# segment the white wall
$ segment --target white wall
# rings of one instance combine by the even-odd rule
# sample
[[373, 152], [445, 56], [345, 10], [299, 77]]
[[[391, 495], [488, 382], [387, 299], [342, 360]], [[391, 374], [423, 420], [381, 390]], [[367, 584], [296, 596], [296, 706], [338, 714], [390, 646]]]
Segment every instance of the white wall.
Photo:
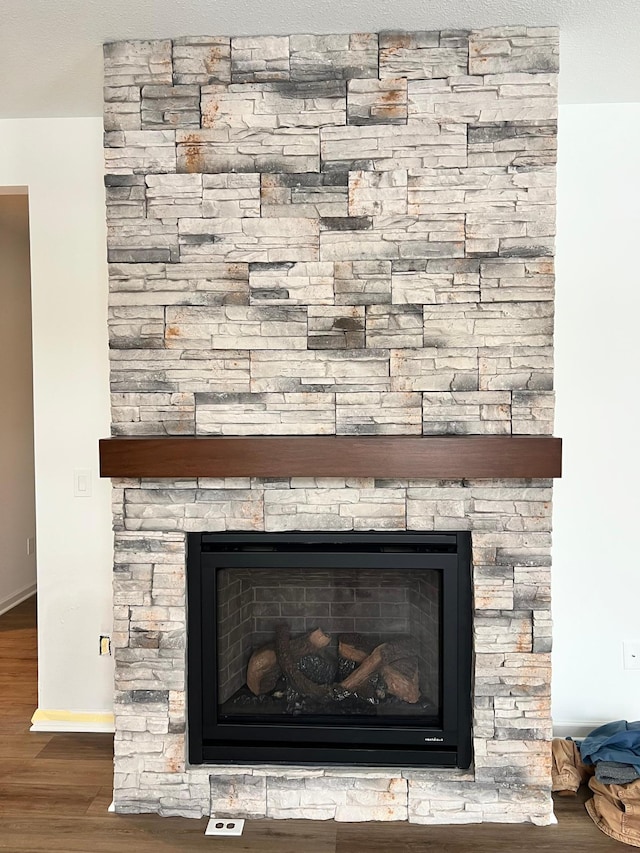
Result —
[[[556, 482], [553, 585], [555, 632], [553, 705], [556, 725], [590, 724], [610, 719], [640, 716], [640, 673], [622, 670], [622, 640], [640, 638], [636, 495], [640, 478], [636, 412], [640, 292], [635, 255], [640, 236], [637, 141], [640, 137], [640, 104], [618, 105], [563, 106], [560, 117], [559, 217], [556, 358], [558, 400], [556, 433], [564, 438], [564, 478]], [[97, 656], [98, 634], [109, 629], [111, 618], [111, 538], [108, 482], [97, 480], [97, 439], [109, 433], [106, 309], [107, 301], [101, 119], [0, 120], [0, 186], [29, 186], [32, 266], [39, 610], [40, 708], [108, 712], [112, 701], [111, 661]], [[93, 498], [73, 498], [73, 468], [91, 468], [93, 473]]]
[[617, 719], [640, 718], [640, 670], [624, 671], [622, 663], [622, 642], [640, 639], [640, 554], [638, 549], [640, 461], [638, 417], [640, 382], [640, 286], [637, 255], [640, 242], [640, 166], [638, 143], [640, 136], [640, 104], [563, 106], [560, 117], [559, 204], [557, 270], [556, 363], [557, 412], [555, 433], [564, 439], [564, 477], [556, 482], [554, 508], [553, 585], [554, 646], [553, 707], [554, 724], [571, 728]]
[[[26, 194], [0, 194], [0, 387], [2, 391], [2, 416], [0, 420], [0, 589], [0, 613], [4, 612], [34, 592], [36, 579], [32, 380], [28, 199]], [[27, 539], [32, 541], [32, 552], [27, 554]]]
[[[109, 711], [112, 706], [112, 660], [98, 657], [98, 636], [111, 626], [111, 564], [112, 544], [109, 483], [98, 479], [98, 439], [109, 435], [108, 357], [106, 323], [107, 289], [101, 119], [0, 120], [0, 186], [28, 186], [30, 204], [37, 536], [38, 543], [39, 709]], [[73, 469], [88, 468], [93, 472], [93, 497], [74, 498]]]

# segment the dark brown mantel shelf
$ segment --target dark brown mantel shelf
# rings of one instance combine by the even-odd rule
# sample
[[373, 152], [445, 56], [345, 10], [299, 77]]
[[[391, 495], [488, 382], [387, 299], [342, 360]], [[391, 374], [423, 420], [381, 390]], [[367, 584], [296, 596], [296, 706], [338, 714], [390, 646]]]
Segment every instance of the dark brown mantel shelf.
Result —
[[412, 479], [556, 478], [561, 476], [561, 439], [549, 436], [369, 436], [287, 436], [283, 437], [119, 437], [100, 440], [100, 472], [102, 477], [129, 478], [259, 477], [364, 477]]

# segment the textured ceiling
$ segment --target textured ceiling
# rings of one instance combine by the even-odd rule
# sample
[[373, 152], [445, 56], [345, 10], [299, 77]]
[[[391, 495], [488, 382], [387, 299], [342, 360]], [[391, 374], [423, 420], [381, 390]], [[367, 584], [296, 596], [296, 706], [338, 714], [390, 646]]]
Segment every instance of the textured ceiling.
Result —
[[0, 0], [0, 117], [83, 116], [102, 114], [102, 42], [115, 40], [204, 34], [227, 35], [349, 32], [389, 29], [426, 30], [448, 28], [476, 28], [509, 24], [554, 25], [561, 27], [561, 103], [640, 101], [640, 52], [637, 48], [637, 34], [640, 30], [640, 3], [636, 0], [399, 0], [213, 0]]

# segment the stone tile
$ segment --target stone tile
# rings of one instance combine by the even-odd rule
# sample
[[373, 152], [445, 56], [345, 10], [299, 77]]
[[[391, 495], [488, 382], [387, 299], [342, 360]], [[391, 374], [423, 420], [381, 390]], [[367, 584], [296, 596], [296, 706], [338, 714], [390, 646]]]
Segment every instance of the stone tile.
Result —
[[322, 170], [327, 172], [369, 169], [385, 171], [407, 168], [446, 168], [465, 167], [467, 163], [467, 150], [466, 127], [441, 124], [433, 115], [424, 120], [413, 118], [409, 126], [372, 125], [323, 128], [321, 134], [321, 148]]
[[176, 157], [175, 130], [124, 130], [123, 132], [107, 133], [105, 146], [105, 172], [113, 175], [122, 174], [176, 173]]
[[411, 215], [424, 216], [447, 214], [480, 214], [488, 208], [511, 206], [513, 210], [517, 204], [548, 206], [554, 204], [554, 171], [548, 167], [509, 171], [506, 166], [487, 166], [445, 170], [441, 169], [410, 169], [408, 179], [408, 211]]
[[473, 518], [474, 526], [477, 530], [515, 532], [550, 532], [551, 520], [550, 490], [541, 489], [503, 488], [474, 489], [471, 511]]
[[546, 346], [501, 346], [499, 347], [483, 347], [478, 350], [479, 386], [481, 390], [513, 390], [550, 391], [553, 387], [553, 354]]
[[423, 345], [423, 330], [422, 307], [415, 305], [391, 306], [371, 305], [366, 308], [366, 341], [368, 347], [419, 348]]
[[378, 35], [371, 33], [335, 35], [290, 35], [291, 62], [291, 80], [304, 81], [314, 81], [330, 79], [372, 78], [378, 77]]
[[253, 263], [294, 262], [319, 261], [319, 220], [298, 218], [273, 218], [239, 217], [241, 218], [180, 219], [178, 225], [181, 260], [190, 262], [207, 261], [232, 263], [237, 262]]
[[381, 172], [361, 170], [349, 172], [349, 186], [348, 190], [349, 216], [377, 216], [404, 215], [408, 214], [407, 197], [407, 173], [405, 169]]
[[502, 301], [553, 301], [555, 284], [554, 263], [552, 258], [533, 259], [507, 258], [495, 258], [480, 263], [480, 285], [483, 302]]
[[104, 128], [106, 132], [130, 130], [141, 130], [141, 91], [139, 86], [104, 86]]
[[389, 374], [389, 355], [387, 350], [358, 350], [344, 351], [308, 351], [296, 352], [285, 350], [271, 352], [259, 351], [251, 353], [251, 391], [271, 391], [388, 391], [390, 383]]
[[255, 350], [288, 348], [292, 350], [307, 349], [307, 315], [303, 308], [283, 306], [273, 307], [251, 307], [231, 305], [217, 308], [185, 307], [167, 307], [166, 312], [165, 344], [167, 348], [216, 350], [251, 349]]
[[391, 386], [393, 391], [475, 391], [479, 389], [478, 357], [477, 350], [473, 348], [428, 347], [420, 349], [392, 349], [390, 361]]
[[163, 221], [148, 218], [144, 219], [129, 218], [110, 223], [107, 229], [108, 262], [113, 263], [137, 263], [176, 262], [178, 258], [178, 236], [176, 222], [171, 220]]
[[202, 175], [203, 187], [203, 217], [227, 218], [260, 217], [260, 176], [256, 174], [235, 173], [227, 174], [220, 174]]
[[446, 304], [424, 306], [425, 346], [448, 347], [483, 347], [489, 349], [513, 344], [515, 339], [521, 347], [546, 347], [551, 345], [553, 330], [553, 307], [550, 302], [541, 302], [474, 304], [459, 306]]
[[231, 392], [248, 391], [250, 382], [249, 369], [249, 354], [245, 351], [219, 350], [215, 352], [209, 350], [133, 349], [112, 350], [110, 354], [111, 368], [111, 391], [116, 392], [193, 392], [226, 391]]
[[176, 85], [172, 86], [146, 85], [142, 87], [141, 115], [142, 129], [186, 127], [200, 128], [200, 87], [196, 85]]
[[334, 266], [335, 272], [335, 301], [337, 305], [354, 305], [387, 304], [391, 302], [391, 262], [387, 260], [358, 260], [336, 262]]
[[[543, 610], [533, 610], [533, 653], [550, 653], [552, 650], [552, 622], [551, 615], [548, 609]], [[549, 717], [545, 715], [544, 720], [548, 724]]]
[[309, 172], [301, 174], [261, 174], [261, 215], [265, 217], [339, 217], [348, 215], [348, 202], [347, 173], [323, 174]]
[[463, 391], [459, 392], [425, 392], [423, 396], [423, 434], [440, 434], [444, 435], [467, 434], [500, 434], [507, 435], [511, 433], [511, 394], [507, 392]]
[[379, 124], [386, 124], [399, 125], [407, 123], [407, 80], [403, 77], [381, 79], [352, 79], [348, 81], [347, 92], [347, 124], [354, 125]]
[[471, 505], [471, 497], [465, 490], [461, 490], [458, 486], [427, 486], [422, 485], [409, 487], [407, 491], [407, 529], [416, 530], [456, 530], [469, 529], [471, 523], [469, 513]]
[[110, 305], [204, 305], [249, 304], [248, 264], [238, 263], [167, 263], [115, 263], [110, 265]]
[[513, 434], [528, 434], [549, 435], [553, 434], [555, 394], [551, 391], [540, 391], [514, 390], [513, 395], [512, 411], [513, 415]]
[[367, 231], [373, 229], [373, 219], [369, 216], [340, 216], [338, 217], [325, 217], [321, 218], [319, 223], [321, 232], [326, 231], [339, 232]]
[[[468, 164], [470, 168], [517, 167], [525, 169], [554, 166], [557, 159], [557, 122], [535, 122], [515, 121], [493, 124], [469, 125], [468, 138]], [[552, 181], [552, 188], [556, 181]]]
[[474, 566], [474, 607], [476, 611], [489, 610], [514, 610], [514, 570], [510, 567], [502, 567], [498, 568], [494, 566], [485, 567], [481, 566]]
[[506, 565], [539, 566], [544, 567], [550, 565], [550, 546], [551, 538], [549, 532], [518, 532], [486, 531], [478, 530], [473, 536], [473, 561], [485, 565]]
[[186, 131], [177, 131], [177, 169], [178, 173], [287, 172], [299, 173], [319, 171], [319, 133], [315, 127], [289, 127], [275, 130], [227, 128]]
[[[480, 301], [479, 262], [472, 260], [452, 259], [443, 261], [433, 260], [392, 261], [392, 303], [397, 304], [446, 304], [459, 303], [466, 304]], [[457, 221], [453, 218], [444, 222], [446, 226]]]
[[280, 263], [253, 263], [249, 265], [250, 304], [255, 305], [302, 305], [309, 306], [334, 304], [334, 264], [330, 262], [321, 263], [317, 262], [307, 263], [282, 262]]
[[265, 492], [265, 529], [273, 531], [282, 530], [315, 530], [319, 529], [348, 530], [385, 529], [400, 530], [405, 528], [405, 499], [400, 489], [336, 489], [312, 490], [297, 489], [293, 490], [273, 490]]
[[466, 214], [464, 229], [467, 255], [472, 256], [496, 255], [530, 257], [535, 253], [535, 246], [540, 246], [539, 255], [551, 255], [552, 239], [555, 234], [555, 213], [553, 205], [502, 202], [496, 205], [487, 205], [483, 212], [470, 211]]
[[160, 85], [172, 85], [172, 46], [170, 40], [159, 40], [157, 41], [124, 41], [108, 43], [103, 46], [104, 60], [104, 75], [105, 85], [110, 87], [121, 86]]
[[395, 31], [380, 32], [379, 40], [380, 48], [380, 78], [404, 77], [411, 79], [427, 79], [455, 77], [466, 73], [469, 53], [468, 36], [467, 31], [430, 31], [415, 32]]
[[202, 217], [202, 175], [185, 175], [169, 174], [167, 175], [147, 175], [145, 180], [146, 186], [147, 212], [148, 218], [165, 219], [184, 217]]
[[251, 773], [218, 776], [214, 771], [210, 777], [211, 805], [211, 815], [222, 818], [241, 818], [258, 819], [266, 817], [267, 809], [266, 776], [255, 776]]
[[514, 740], [510, 741], [487, 741], [487, 756], [478, 756], [476, 762], [476, 770], [478, 781], [504, 781], [508, 778], [519, 781], [515, 784], [532, 785], [544, 785], [548, 783], [551, 761], [551, 750], [549, 741], [541, 741]]
[[352, 788], [347, 789], [344, 805], [339, 804], [336, 809], [335, 821], [355, 822], [372, 820], [385, 821], [407, 820], [407, 780], [402, 778], [392, 778], [388, 776], [378, 779], [355, 779]]
[[[262, 495], [252, 490], [194, 490], [182, 489], [151, 490], [138, 489], [125, 491], [125, 524], [128, 531], [186, 531], [259, 530], [263, 528], [263, 504]], [[170, 618], [169, 608], [141, 608], [140, 623], [144, 629], [169, 630], [178, 626]]]
[[273, 130], [277, 128], [321, 127], [333, 125], [344, 125], [346, 121], [346, 92], [344, 83], [327, 81], [320, 83], [248, 83], [202, 87], [202, 128], [229, 128], [237, 135], [248, 130]]
[[462, 76], [430, 80], [408, 80], [408, 127], [412, 126], [414, 121], [424, 122], [429, 120], [449, 124], [466, 123], [470, 124], [504, 122], [554, 122], [557, 118], [557, 75], [520, 73], [479, 76]]
[[[550, 573], [547, 568], [519, 566], [513, 568], [514, 586], [514, 599], [518, 609], [531, 609], [543, 615], [543, 611], [549, 610], [551, 598], [550, 581]], [[550, 526], [550, 505], [547, 504], [546, 512], [547, 530]]]
[[229, 83], [231, 79], [231, 58], [230, 38], [212, 36], [210, 37], [184, 37], [173, 40], [173, 81], [175, 85], [207, 85], [215, 83]]
[[231, 39], [231, 74], [233, 83], [249, 83], [267, 81], [289, 80], [289, 55], [290, 49], [288, 36], [259, 36], [257, 37], [236, 37]]
[[145, 177], [141, 175], [107, 175], [105, 179], [105, 190], [107, 210], [107, 221], [110, 222], [121, 219], [145, 219], [146, 211]]
[[404, 259], [459, 258], [464, 256], [464, 216], [456, 215], [447, 219], [443, 216], [438, 219], [422, 217], [382, 216], [376, 217], [375, 228], [354, 233], [342, 231], [323, 231], [320, 236], [320, 258], [324, 261], [349, 261], [366, 260], [371, 257], [388, 260]]
[[[532, 620], [530, 615], [517, 611], [499, 616], [481, 611], [477, 611], [474, 617], [473, 633], [474, 637], [474, 647], [478, 655], [513, 652], [522, 653], [532, 651]], [[482, 675], [482, 657], [478, 661], [478, 672]]]
[[553, 73], [559, 71], [559, 32], [557, 28], [549, 27], [505, 27], [478, 30], [471, 33], [469, 41], [469, 73], [481, 75], [502, 74], [522, 72], [533, 73]]
[[309, 349], [350, 349], [363, 348], [365, 344], [365, 306], [341, 307], [308, 306], [308, 338], [307, 345]]
[[422, 394], [407, 392], [359, 392], [337, 392], [336, 397], [336, 430], [339, 435], [403, 435], [422, 434]]
[[197, 394], [196, 399], [196, 430], [198, 435], [294, 435], [335, 434], [335, 399], [332, 393], [270, 393], [218, 394]]
[[177, 393], [118, 393], [111, 396], [113, 435], [195, 435], [195, 408], [193, 394]]

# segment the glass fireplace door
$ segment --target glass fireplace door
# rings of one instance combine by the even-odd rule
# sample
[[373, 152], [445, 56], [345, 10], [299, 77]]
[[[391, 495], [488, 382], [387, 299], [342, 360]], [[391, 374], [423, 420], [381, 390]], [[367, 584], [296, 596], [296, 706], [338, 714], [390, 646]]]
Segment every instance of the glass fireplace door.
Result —
[[217, 713], [219, 722], [288, 722], [295, 720], [336, 725], [355, 720], [364, 725], [383, 717], [388, 724], [392, 719], [417, 720], [428, 726], [441, 722], [440, 650], [441, 644], [441, 571], [417, 568], [330, 566], [312, 569], [288, 554], [285, 568], [220, 568], [216, 569], [215, 614], [216, 633]]

